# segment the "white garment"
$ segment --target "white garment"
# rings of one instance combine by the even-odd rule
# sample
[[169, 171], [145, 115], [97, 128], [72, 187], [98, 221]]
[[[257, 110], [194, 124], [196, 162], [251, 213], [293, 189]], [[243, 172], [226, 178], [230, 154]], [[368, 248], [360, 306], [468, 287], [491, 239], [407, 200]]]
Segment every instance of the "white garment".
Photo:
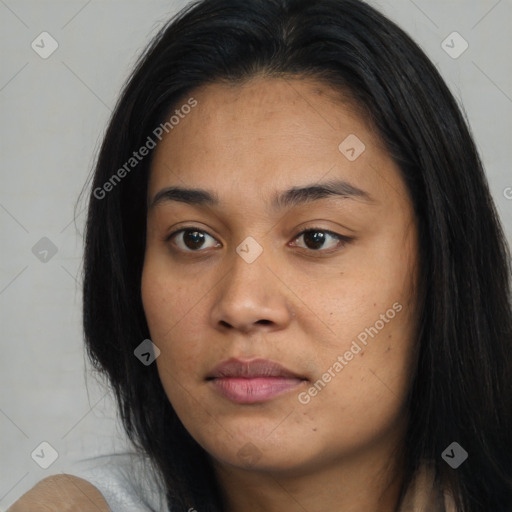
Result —
[[161, 482], [157, 480], [157, 473], [152, 466], [149, 459], [135, 453], [123, 453], [96, 457], [75, 463], [71, 468], [67, 469], [66, 473], [83, 478], [91, 483], [101, 492], [112, 512], [161, 512], [168, 511], [167, 507], [164, 487]]

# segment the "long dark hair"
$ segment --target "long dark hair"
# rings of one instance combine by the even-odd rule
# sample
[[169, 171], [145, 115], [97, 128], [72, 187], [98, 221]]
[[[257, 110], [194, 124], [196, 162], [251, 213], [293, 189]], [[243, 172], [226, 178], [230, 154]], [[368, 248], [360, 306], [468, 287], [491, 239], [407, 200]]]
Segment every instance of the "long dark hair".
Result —
[[[238, 84], [257, 75], [272, 77], [311, 77], [347, 93], [376, 129], [401, 171], [412, 198], [419, 225], [422, 312], [418, 330], [418, 361], [408, 399], [410, 419], [404, 447], [406, 470], [402, 496], [419, 466], [430, 462], [439, 488], [451, 491], [460, 512], [505, 511], [512, 501], [512, 320], [510, 293], [510, 257], [474, 142], [454, 98], [428, 58], [402, 30], [371, 7], [358, 0], [203, 0], [190, 5], [160, 31], [138, 62], [115, 107], [96, 163], [88, 209], [84, 260], [83, 317], [86, 346], [94, 367], [106, 375], [115, 392], [124, 426], [133, 443], [151, 457], [163, 477], [173, 512], [185, 511], [194, 506], [199, 511], [222, 511], [220, 495], [208, 455], [190, 436], [177, 417], [163, 389], [155, 365], [145, 366], [134, 356], [134, 350], [149, 334], [141, 299], [141, 275], [145, 249], [146, 197], [151, 155], [129, 168], [125, 164], [182, 102], [192, 95], [195, 87], [220, 80]], [[470, 456], [458, 469], [451, 469], [440, 455], [455, 440]]]

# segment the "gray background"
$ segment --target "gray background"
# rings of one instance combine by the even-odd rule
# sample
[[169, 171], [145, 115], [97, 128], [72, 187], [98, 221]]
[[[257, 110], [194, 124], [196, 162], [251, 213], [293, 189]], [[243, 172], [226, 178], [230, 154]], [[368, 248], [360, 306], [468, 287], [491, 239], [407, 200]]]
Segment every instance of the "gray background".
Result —
[[[0, 512], [46, 475], [64, 472], [79, 458], [125, 450], [127, 444], [117, 422], [110, 393], [97, 382], [86, 361], [82, 343], [80, 281], [84, 212], [79, 209], [74, 223], [74, 208], [78, 195], [90, 171], [104, 128], [122, 85], [141, 51], [165, 20], [188, 2], [127, 0], [35, 1], [0, 0], [0, 36], [1, 40], [0, 103], [1, 186], [0, 193], [0, 305], [2, 344], [0, 379]], [[512, 76], [510, 58], [512, 43], [512, 0], [439, 1], [413, 0], [370, 2], [402, 26], [430, 56], [465, 109], [487, 171], [489, 182], [510, 243], [512, 236], [512, 140]], [[55, 447], [59, 458], [47, 469], [40, 468], [30, 456], [43, 440]], [[58, 48], [47, 60], [40, 57], [30, 45], [45, 30], [58, 42]], [[455, 30], [470, 44], [467, 50], [456, 59], [447, 54], [441, 43]], [[31, 248], [46, 236], [58, 251], [44, 262], [37, 258]], [[454, 52], [461, 48], [459, 41], [447, 39]]]

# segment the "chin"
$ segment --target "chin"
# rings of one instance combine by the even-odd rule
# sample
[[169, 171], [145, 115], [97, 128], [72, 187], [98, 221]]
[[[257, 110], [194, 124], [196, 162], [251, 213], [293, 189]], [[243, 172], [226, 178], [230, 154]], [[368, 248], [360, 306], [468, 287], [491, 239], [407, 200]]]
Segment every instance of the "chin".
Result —
[[223, 442], [211, 442], [203, 445], [209, 454], [217, 463], [244, 470], [257, 471], [272, 473], [274, 472], [295, 475], [306, 473], [314, 468], [316, 464], [321, 464], [325, 457], [322, 446], [318, 446], [317, 452], [310, 441], [304, 435], [290, 436], [285, 431], [283, 436], [276, 436], [272, 439], [266, 439], [262, 436], [251, 436], [248, 430], [244, 435], [230, 437]]

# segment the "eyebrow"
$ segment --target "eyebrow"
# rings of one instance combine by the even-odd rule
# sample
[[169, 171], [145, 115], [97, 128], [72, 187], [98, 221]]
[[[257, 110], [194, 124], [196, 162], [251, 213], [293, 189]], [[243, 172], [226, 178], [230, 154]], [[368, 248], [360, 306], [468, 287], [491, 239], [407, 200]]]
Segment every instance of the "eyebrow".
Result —
[[[338, 197], [344, 199], [362, 199], [368, 202], [374, 202], [370, 195], [361, 189], [352, 185], [344, 180], [333, 180], [328, 182], [314, 183], [309, 185], [298, 187], [294, 187], [274, 195], [271, 202], [271, 207], [275, 210], [294, 207], [314, 201], [331, 197]], [[191, 188], [185, 188], [175, 186], [162, 189], [155, 195], [148, 208], [150, 210], [160, 204], [174, 201], [186, 203], [191, 205], [206, 206], [219, 206], [221, 203], [217, 194], [213, 192], [203, 189]]]

